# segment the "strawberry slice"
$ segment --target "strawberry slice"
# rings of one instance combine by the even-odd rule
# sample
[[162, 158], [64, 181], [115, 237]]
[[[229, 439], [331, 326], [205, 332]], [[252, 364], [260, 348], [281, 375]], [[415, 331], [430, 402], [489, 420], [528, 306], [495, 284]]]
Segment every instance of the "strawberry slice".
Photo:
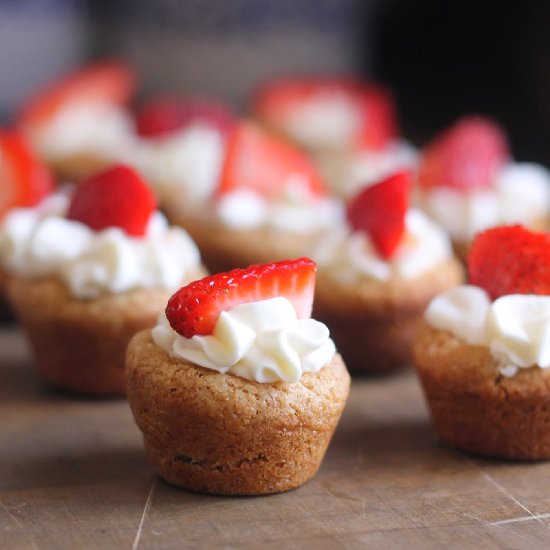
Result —
[[357, 123], [355, 135], [351, 136], [352, 145], [360, 149], [379, 150], [385, 148], [397, 134], [397, 125], [394, 102], [389, 91], [373, 83], [366, 83], [351, 77], [290, 77], [268, 82], [258, 91], [252, 101], [252, 110], [256, 116], [274, 128], [280, 128], [288, 118], [296, 116], [312, 102], [321, 98], [326, 99], [333, 97], [347, 101], [356, 112]]
[[313, 165], [305, 154], [285, 141], [271, 135], [249, 122], [242, 122], [236, 126], [230, 137], [217, 194], [222, 195], [240, 189], [249, 189], [269, 199], [274, 200], [286, 191], [289, 185], [298, 191], [300, 195], [312, 200], [328, 195]]
[[119, 61], [103, 61], [65, 76], [40, 92], [26, 104], [20, 116], [19, 126], [23, 128], [34, 127], [48, 123], [56, 113], [66, 105], [76, 103], [123, 104], [129, 101], [135, 90], [135, 76], [131, 68]]
[[421, 158], [418, 178], [420, 186], [427, 188], [443, 186], [467, 191], [471, 189], [487, 187], [493, 183], [496, 174], [504, 165], [509, 157], [509, 150], [506, 136], [502, 128], [494, 122], [483, 117], [474, 116], [464, 118], [436, 137], [425, 149]]
[[288, 299], [295, 307], [298, 318], [308, 318], [311, 314], [315, 282], [316, 263], [307, 258], [301, 258], [296, 260], [287, 260], [260, 265], [253, 265], [245, 269], [237, 269], [224, 273], [215, 274], [194, 282], [180, 289], [169, 300], [166, 309], [166, 316], [172, 328], [186, 339], [196, 335], [212, 335], [217, 319], [222, 311], [226, 311], [240, 304], [264, 300], [280, 296]]
[[92, 229], [98, 231], [111, 227], [117, 227], [123, 230], [129, 235], [138, 237], [144, 235], [150, 218], [156, 207], [156, 202], [151, 190], [134, 169], [122, 165], [118, 165], [98, 174], [79, 184], [72, 198], [66, 218], [84, 223]]
[[366, 187], [356, 196], [352, 199], [347, 208], [347, 220], [353, 230], [366, 232], [381, 255], [387, 259], [391, 258], [401, 240], [405, 227], [405, 216], [408, 209], [411, 174], [404, 171], [395, 174], [374, 185]]
[[167, 98], [154, 100], [144, 105], [137, 114], [136, 119], [137, 133], [143, 137], [152, 138], [165, 136], [194, 124], [200, 123], [218, 130], [223, 135], [228, 134], [235, 123], [235, 118], [229, 108], [221, 103], [204, 99], [180, 97], [182, 98]]
[[45, 165], [36, 158], [22, 137], [14, 132], [0, 131], [0, 219], [4, 216], [9, 209], [16, 207], [27, 207], [34, 206], [53, 190], [54, 184], [51, 174]]
[[468, 271], [470, 283], [485, 289], [493, 300], [503, 295], [514, 294], [527, 294], [550, 295], [550, 235], [545, 233], [538, 233], [532, 232], [520, 225], [494, 227], [478, 234], [473, 241], [468, 258]]

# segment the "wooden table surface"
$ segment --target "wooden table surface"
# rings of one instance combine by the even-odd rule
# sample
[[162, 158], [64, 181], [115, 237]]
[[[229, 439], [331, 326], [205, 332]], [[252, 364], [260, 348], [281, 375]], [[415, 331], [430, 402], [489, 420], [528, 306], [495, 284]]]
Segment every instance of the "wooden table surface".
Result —
[[443, 447], [434, 439], [417, 381], [411, 372], [386, 379], [354, 380], [349, 403], [319, 474], [310, 482], [294, 492], [266, 497], [233, 498], [196, 495], [174, 488], [155, 478], [144, 454], [140, 437], [125, 400], [84, 400], [50, 392], [35, 380], [24, 340], [14, 328], [0, 330], [0, 549], [172, 548], [316, 548], [422, 549], [459, 548], [550, 548], [550, 463], [522, 464], [477, 459]]

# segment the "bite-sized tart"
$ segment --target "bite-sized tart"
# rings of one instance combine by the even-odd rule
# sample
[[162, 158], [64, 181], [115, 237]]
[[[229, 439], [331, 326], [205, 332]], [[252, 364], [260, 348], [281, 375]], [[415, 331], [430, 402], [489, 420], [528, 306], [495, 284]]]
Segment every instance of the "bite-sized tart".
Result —
[[474, 240], [468, 259], [469, 284], [457, 287], [436, 297], [427, 308], [425, 326], [415, 345], [415, 363], [430, 410], [436, 432], [443, 441], [458, 449], [485, 456], [524, 460], [550, 459], [550, 325], [550, 279], [548, 268], [550, 257], [550, 235], [541, 233], [534, 233], [520, 226], [503, 226], [481, 232]]
[[319, 265], [317, 281], [314, 316], [329, 325], [332, 337], [350, 369], [355, 372], [374, 373], [390, 372], [408, 365], [411, 361], [411, 349], [427, 305], [434, 296], [461, 283], [464, 276], [459, 262], [454, 258], [449, 238], [442, 229], [417, 210], [408, 208], [411, 177], [408, 172], [400, 172], [364, 189], [348, 203], [346, 222], [327, 231], [317, 242], [311, 254]]
[[131, 99], [135, 89], [135, 78], [132, 68], [119, 61], [102, 61], [66, 75], [40, 90], [23, 105], [17, 123], [19, 129], [26, 137], [37, 155], [52, 168], [61, 180], [77, 181], [121, 160], [133, 143], [134, 125], [132, 117], [126, 106]]
[[281, 492], [297, 487], [312, 477], [318, 469], [342, 412], [349, 392], [349, 376], [325, 325], [310, 318], [315, 280], [315, 264], [306, 257], [297, 260], [258, 265], [210, 276], [183, 287], [171, 297], [155, 329], [139, 332], [130, 343], [127, 356], [128, 398], [136, 421], [143, 434], [146, 451], [157, 473], [168, 482], [192, 491], [230, 495], [251, 495]]
[[398, 170], [414, 167], [416, 162], [416, 150], [399, 137], [395, 105], [392, 95], [382, 86], [353, 77], [297, 76], [276, 79], [264, 84], [252, 98], [252, 115], [270, 130], [297, 144], [311, 155], [332, 192], [339, 196], [350, 196], [367, 183], [374, 182]]
[[550, 175], [544, 167], [535, 163], [515, 162], [511, 157], [505, 132], [498, 124], [484, 117], [470, 116], [460, 120], [434, 138], [422, 151], [418, 176], [417, 203], [428, 215], [449, 232], [459, 256], [465, 259], [474, 235], [482, 230], [499, 225], [519, 223], [533, 230], [545, 230], [550, 224]]
[[128, 341], [136, 331], [153, 326], [168, 297], [182, 284], [203, 274], [198, 250], [188, 235], [181, 228], [170, 228], [162, 215], [155, 211], [155, 200], [149, 188], [135, 171], [123, 166], [117, 166], [83, 181], [70, 196], [56, 194], [34, 208], [12, 210], [5, 218], [0, 228], [0, 262], [8, 274], [7, 295], [31, 344], [35, 366], [46, 382], [57, 387], [79, 393], [102, 395], [117, 395], [125, 392], [124, 357]]
[[205, 207], [194, 212], [182, 211], [176, 203], [168, 202], [164, 207], [170, 220], [185, 228], [197, 242], [205, 263], [212, 272], [225, 271], [234, 267], [244, 267], [251, 264], [302, 256], [307, 252], [322, 229], [333, 225], [343, 215], [340, 203], [328, 195], [314, 167], [305, 154], [286, 142], [269, 134], [251, 122], [239, 122], [232, 131], [229, 140], [218, 185], [209, 202]]
[[[32, 152], [21, 135], [13, 131], [0, 130], [0, 223], [10, 210], [20, 207], [31, 207], [42, 201], [46, 196], [54, 190], [54, 184], [52, 176], [47, 168]], [[7, 279], [7, 275], [0, 264], [0, 320], [11, 320], [11, 312], [5, 296], [5, 290]]]

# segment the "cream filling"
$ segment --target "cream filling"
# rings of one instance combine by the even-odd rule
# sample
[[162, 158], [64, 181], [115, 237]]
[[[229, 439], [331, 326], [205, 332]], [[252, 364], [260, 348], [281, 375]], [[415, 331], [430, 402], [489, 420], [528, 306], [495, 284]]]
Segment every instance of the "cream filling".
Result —
[[134, 140], [134, 126], [130, 115], [120, 106], [98, 103], [73, 103], [65, 106], [47, 123], [27, 130], [29, 139], [40, 156], [48, 161], [62, 161], [77, 155], [96, 157], [106, 161], [118, 161], [123, 158], [127, 150], [132, 147]]
[[550, 177], [548, 171], [542, 166], [532, 163], [510, 163], [500, 172], [492, 188], [476, 190], [464, 193], [450, 188], [440, 187], [425, 191], [417, 191], [418, 205], [433, 219], [448, 231], [454, 240], [463, 241], [471, 241], [476, 233], [490, 227], [517, 223], [529, 226], [533, 223], [550, 216]]
[[164, 314], [160, 316], [157, 326], [153, 329], [152, 336], [156, 344], [170, 354], [206, 368], [222, 373], [229, 373], [255, 382], [270, 383], [280, 381], [292, 383], [299, 381], [305, 372], [317, 373], [330, 362], [335, 352], [334, 342], [329, 338], [329, 330], [325, 325], [312, 319], [298, 319], [294, 307], [286, 298], [277, 298], [242, 304], [220, 314], [212, 335], [185, 338], [176, 333], [170, 326]]
[[499, 365], [499, 370], [502, 375], [508, 377], [514, 376], [520, 368], [536, 366], [543, 368], [550, 368], [550, 296], [528, 295], [515, 294], [503, 296], [492, 302], [483, 289], [469, 285], [463, 285], [440, 295], [431, 302], [425, 314], [426, 321], [435, 328], [447, 331], [469, 344], [487, 346]]
[[218, 184], [225, 152], [224, 139], [218, 130], [202, 124], [196, 124], [170, 135], [153, 139], [141, 139], [125, 154], [125, 161], [138, 169], [156, 192], [162, 206], [168, 205], [172, 211], [176, 210], [185, 212], [202, 205], [209, 201]]
[[452, 257], [452, 248], [449, 238], [441, 229], [418, 210], [410, 209], [405, 217], [405, 232], [402, 240], [394, 254], [389, 260], [381, 256], [367, 234], [359, 231], [353, 232], [346, 226], [341, 224], [333, 229], [326, 231], [316, 244], [311, 255], [318, 264], [320, 269], [327, 269], [342, 281], [353, 282], [365, 277], [380, 281], [387, 281], [395, 276], [411, 279], [428, 271], [443, 261]]
[[186, 232], [179, 228], [169, 226], [163, 215], [157, 212], [152, 215], [144, 237], [131, 237], [118, 228], [110, 228], [96, 232], [83, 224], [63, 217], [68, 207], [68, 198], [59, 196], [50, 202], [56, 203], [54, 208], [43, 205], [33, 209], [16, 209], [6, 217], [0, 229], [0, 261], [6, 269], [31, 278], [48, 275], [56, 275], [65, 282], [73, 295], [84, 299], [96, 297], [106, 291], [116, 293], [136, 288], [150, 288], [157, 287], [176, 290], [185, 279], [186, 274], [200, 265], [200, 257], [198, 249]]
[[311, 198], [303, 185], [293, 179], [301, 176], [291, 176], [281, 195], [274, 200], [270, 200], [250, 189], [241, 189], [225, 194], [215, 204], [215, 214], [222, 223], [228, 227], [238, 229], [245, 229], [261, 227], [268, 227], [282, 231], [288, 231], [305, 234], [317, 232], [324, 228], [328, 228], [338, 223], [343, 217], [343, 209], [339, 201], [329, 198]]

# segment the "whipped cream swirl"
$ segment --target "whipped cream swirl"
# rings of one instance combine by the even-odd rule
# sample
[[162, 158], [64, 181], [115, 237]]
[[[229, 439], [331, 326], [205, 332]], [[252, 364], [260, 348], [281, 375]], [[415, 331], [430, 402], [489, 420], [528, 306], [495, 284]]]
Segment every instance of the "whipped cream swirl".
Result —
[[287, 115], [283, 117], [282, 122], [283, 129], [288, 133], [293, 140], [310, 149], [338, 149], [351, 147], [353, 141], [359, 130], [359, 120], [357, 107], [349, 99], [348, 95], [331, 91], [324, 93], [318, 93], [305, 104], [289, 111]]
[[292, 383], [299, 381], [304, 372], [316, 373], [330, 362], [335, 352], [334, 342], [329, 338], [329, 330], [324, 324], [312, 319], [298, 319], [294, 307], [286, 298], [277, 297], [271, 299], [242, 304], [220, 314], [212, 335], [185, 338], [176, 333], [170, 326], [164, 314], [159, 317], [158, 325], [151, 331], [154, 342], [168, 353], [196, 364], [223, 373], [229, 373], [255, 382], [270, 383], [281, 381]]
[[70, 203], [66, 196], [57, 195], [48, 199], [36, 208], [15, 209], [8, 214], [0, 227], [0, 262], [6, 269], [31, 278], [55, 274], [64, 281], [74, 296], [81, 298], [94, 298], [105, 292], [117, 293], [136, 288], [164, 288], [174, 291], [183, 282], [187, 273], [200, 265], [200, 257], [198, 249], [186, 232], [179, 228], [171, 228], [162, 214], [156, 212], [151, 217], [145, 235], [139, 238], [129, 236], [119, 228], [110, 228], [96, 232], [80, 222], [69, 220], [63, 217]]
[[141, 172], [154, 189], [162, 204], [168, 204], [170, 208], [185, 212], [209, 200], [218, 183], [225, 152], [224, 138], [219, 130], [203, 124], [194, 124], [170, 135], [151, 139], [139, 139], [127, 152], [124, 161], [132, 165]]
[[301, 175], [291, 175], [281, 194], [273, 200], [269, 199], [250, 189], [240, 189], [225, 194], [216, 201], [215, 208], [215, 214], [222, 223], [228, 227], [236, 229], [247, 229], [261, 227], [266, 227], [276, 230], [293, 232], [303, 234], [314, 233], [323, 229], [331, 227], [343, 218], [343, 208], [340, 202], [332, 198], [318, 197], [312, 198], [307, 188], [300, 180]]
[[381, 150], [365, 150], [340, 153], [323, 152], [315, 156], [315, 162], [320, 172], [331, 189], [340, 196], [350, 197], [366, 186], [376, 183], [400, 170], [413, 170], [417, 167], [418, 155], [417, 150], [410, 144], [403, 140], [391, 142]]
[[419, 211], [410, 208], [405, 217], [405, 231], [402, 240], [394, 254], [389, 260], [380, 256], [370, 238], [365, 232], [359, 231], [354, 232], [347, 226], [342, 224], [323, 234], [314, 247], [311, 256], [317, 263], [319, 268], [332, 271], [336, 277], [351, 283], [365, 277], [380, 281], [387, 281], [396, 276], [408, 279], [421, 275], [443, 261], [452, 257], [452, 248], [449, 238], [442, 230]]
[[33, 146], [42, 158], [52, 161], [58, 161], [77, 155], [98, 157], [106, 161], [116, 161], [122, 158], [127, 150], [133, 146], [134, 125], [129, 113], [120, 106], [92, 102], [84, 104], [79, 102], [66, 105], [46, 123], [26, 130]]
[[435, 328], [447, 331], [469, 344], [487, 346], [499, 366], [499, 370], [502, 375], [508, 377], [514, 376], [520, 368], [536, 366], [543, 368], [550, 368], [550, 296], [514, 294], [502, 296], [492, 302], [484, 289], [470, 285], [463, 285], [440, 295], [431, 302], [425, 314], [426, 321]]
[[478, 232], [493, 226], [519, 223], [527, 226], [550, 216], [550, 175], [543, 166], [533, 163], [508, 163], [498, 175], [492, 187], [465, 192], [444, 187], [440, 187], [417, 193], [418, 204], [427, 214], [448, 231], [453, 239], [469, 241]]

